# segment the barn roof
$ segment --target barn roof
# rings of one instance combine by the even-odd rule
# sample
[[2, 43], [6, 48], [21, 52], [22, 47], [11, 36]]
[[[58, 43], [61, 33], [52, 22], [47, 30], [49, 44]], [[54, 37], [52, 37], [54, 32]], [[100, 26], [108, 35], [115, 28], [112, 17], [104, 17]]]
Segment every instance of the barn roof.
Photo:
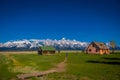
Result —
[[50, 46], [42, 46], [38, 48], [42, 49], [44, 51], [54, 51], [56, 49], [54, 47]]
[[94, 42], [92, 43], [96, 44], [97, 47], [101, 49], [108, 49], [108, 48], [104, 43], [100, 42]]

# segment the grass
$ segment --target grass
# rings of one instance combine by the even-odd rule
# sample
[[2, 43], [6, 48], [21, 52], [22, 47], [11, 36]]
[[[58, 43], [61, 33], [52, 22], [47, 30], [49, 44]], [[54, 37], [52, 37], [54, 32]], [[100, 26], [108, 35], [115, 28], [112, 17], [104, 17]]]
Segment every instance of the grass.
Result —
[[63, 74], [58, 73], [50, 74], [48, 75], [48, 79], [52, 78], [50, 79], [55, 80], [120, 80], [120, 54], [116, 54], [104, 55], [95, 55], [83, 54], [81, 53], [77, 55], [75, 54], [69, 54], [67, 64], [67, 72], [61, 73]]
[[[67, 64], [66, 68], [66, 72], [58, 73], [54, 73], [46, 75], [45, 76], [36, 78], [37, 77], [30, 78], [30, 80], [120, 80], [120, 53], [113, 54], [107, 55], [93, 55], [81, 53], [75, 54], [77, 53], [71, 53], [68, 55], [68, 59], [66, 63]], [[54, 66], [64, 60], [65, 57], [65, 53], [58, 54], [52, 55], [45, 55], [41, 56], [36, 54], [25, 54], [21, 53], [23, 54], [0, 54], [0, 80], [17, 80], [16, 75], [18, 74], [25, 73], [29, 73], [41, 71], [44, 71], [54, 67], [56, 67]]]
[[12, 72], [9, 70], [9, 66], [12, 66], [12, 64], [11, 60], [7, 59], [4, 55], [0, 55], [0, 80], [9, 80], [10, 78], [15, 76], [16, 74]]
[[[120, 60], [115, 60], [115, 58], [118, 59], [120, 59], [120, 54], [103, 55], [89, 55], [79, 54], [79, 55], [75, 57], [76, 56], [72, 56], [75, 54], [70, 54], [69, 58], [68, 59], [68, 67], [67, 67], [69, 75], [70, 74], [75, 75], [80, 78], [88, 77], [87, 78], [87, 80], [91, 79], [94, 80], [118, 80], [120, 79], [119, 75], [120, 77]], [[109, 60], [113, 58], [114, 58], [113, 60]], [[118, 64], [113, 64], [116, 63]]]

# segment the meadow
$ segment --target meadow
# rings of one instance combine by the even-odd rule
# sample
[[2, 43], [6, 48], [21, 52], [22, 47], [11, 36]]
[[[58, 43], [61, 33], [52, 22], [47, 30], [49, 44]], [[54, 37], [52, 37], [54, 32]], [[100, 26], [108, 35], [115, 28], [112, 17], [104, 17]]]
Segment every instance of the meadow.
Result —
[[[107, 55], [94, 55], [86, 54], [81, 52], [75, 53], [73, 52], [68, 54], [67, 62], [65, 62], [66, 65], [65, 70], [66, 70], [65, 72], [57, 73], [53, 73], [39, 77], [32, 77], [25, 80], [120, 80], [120, 53], [116, 53]], [[55, 67], [56, 65], [64, 60], [66, 55], [65, 53], [61, 53], [53, 55], [39, 55], [35, 52], [31, 52], [27, 53], [26, 52], [18, 53], [15, 54], [15, 51], [12, 55], [12, 52], [8, 53], [4, 53], [0, 54], [0, 80], [18, 80], [16, 77], [16, 75], [26, 73], [31, 73], [43, 71], [49, 70], [51, 68]]]

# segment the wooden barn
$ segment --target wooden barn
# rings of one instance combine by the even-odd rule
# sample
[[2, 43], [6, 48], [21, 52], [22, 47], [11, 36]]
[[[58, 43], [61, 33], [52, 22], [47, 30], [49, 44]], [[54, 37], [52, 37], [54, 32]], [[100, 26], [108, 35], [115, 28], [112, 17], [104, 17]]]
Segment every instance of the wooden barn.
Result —
[[87, 48], [85, 50], [86, 53], [91, 54], [109, 54], [110, 52], [110, 51], [106, 45], [104, 43], [100, 42], [91, 42]]
[[41, 46], [40, 48], [39, 46], [38, 53], [39, 54], [41, 55], [46, 54], [55, 54], [55, 50], [56, 51], [54, 47], [50, 46]]

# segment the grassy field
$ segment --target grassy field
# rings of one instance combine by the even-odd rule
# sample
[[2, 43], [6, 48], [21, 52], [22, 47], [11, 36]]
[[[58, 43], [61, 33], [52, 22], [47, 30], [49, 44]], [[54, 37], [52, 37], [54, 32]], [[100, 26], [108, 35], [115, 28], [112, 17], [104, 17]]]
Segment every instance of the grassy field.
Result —
[[[75, 54], [77, 53], [70, 53], [68, 56], [68, 58], [66, 64], [66, 72], [58, 73], [53, 73], [40, 77], [34, 77], [27, 79], [30, 80], [120, 80], [120, 53], [118, 53], [107, 55], [92, 55], [81, 53]], [[30, 73], [42, 71], [48, 70], [51, 68], [55, 67], [55, 65], [63, 61], [65, 57], [65, 53], [58, 54], [52, 55], [45, 55], [41, 56], [34, 53], [35, 54], [29, 52], [29, 54], [24, 53], [20, 54], [12, 54], [12, 51], [11, 53], [1, 54], [0, 55], [0, 80], [17, 80], [16, 75], [19, 74], [26, 73]]]

